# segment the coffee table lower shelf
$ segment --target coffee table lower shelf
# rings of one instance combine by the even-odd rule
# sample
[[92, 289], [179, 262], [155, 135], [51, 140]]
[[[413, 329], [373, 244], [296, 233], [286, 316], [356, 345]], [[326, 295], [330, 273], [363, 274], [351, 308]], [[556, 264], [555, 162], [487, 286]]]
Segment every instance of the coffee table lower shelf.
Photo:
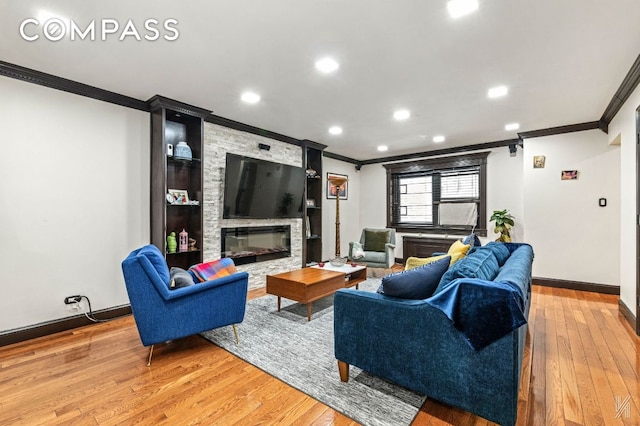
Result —
[[339, 289], [355, 286], [357, 290], [359, 283], [366, 280], [367, 268], [359, 265], [354, 267], [348, 266], [326, 268], [310, 267], [274, 275], [266, 275], [266, 293], [277, 296], [277, 303], [278, 313], [281, 309], [281, 301], [282, 297], [307, 305], [307, 319], [311, 321], [312, 309], [312, 302], [332, 294]]

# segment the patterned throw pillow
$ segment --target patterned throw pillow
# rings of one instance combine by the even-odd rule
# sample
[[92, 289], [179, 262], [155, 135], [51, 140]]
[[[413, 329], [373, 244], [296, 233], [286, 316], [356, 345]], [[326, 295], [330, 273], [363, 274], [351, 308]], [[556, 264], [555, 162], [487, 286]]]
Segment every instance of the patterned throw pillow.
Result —
[[236, 272], [236, 268], [232, 259], [228, 258], [222, 258], [220, 259], [195, 265], [189, 267], [189, 271], [193, 273], [200, 282], [212, 280], [230, 275]]

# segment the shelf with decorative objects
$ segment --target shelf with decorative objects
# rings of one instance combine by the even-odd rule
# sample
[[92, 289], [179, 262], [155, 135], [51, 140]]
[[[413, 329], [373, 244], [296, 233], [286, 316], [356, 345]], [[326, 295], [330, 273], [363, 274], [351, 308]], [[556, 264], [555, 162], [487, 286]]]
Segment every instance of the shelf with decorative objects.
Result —
[[177, 266], [185, 269], [194, 264], [202, 262], [203, 226], [203, 213], [200, 207], [203, 191], [203, 171], [202, 166], [204, 119], [211, 112], [156, 95], [148, 101], [151, 109], [151, 242], [166, 254], [169, 267]]
[[310, 141], [304, 141], [303, 150], [303, 158], [306, 169], [306, 203], [304, 213], [306, 232], [303, 231], [303, 266], [308, 266], [316, 264], [322, 260], [322, 201], [323, 197], [322, 176], [322, 163], [323, 151], [327, 146]]

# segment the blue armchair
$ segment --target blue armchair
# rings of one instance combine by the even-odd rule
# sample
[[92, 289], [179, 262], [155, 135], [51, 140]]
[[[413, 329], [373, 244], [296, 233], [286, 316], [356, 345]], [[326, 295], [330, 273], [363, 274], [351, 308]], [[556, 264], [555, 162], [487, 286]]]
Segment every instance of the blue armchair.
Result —
[[186, 287], [169, 290], [170, 273], [163, 255], [155, 245], [147, 245], [131, 252], [121, 264], [132, 311], [143, 346], [150, 346], [148, 365], [150, 365], [155, 344], [196, 334], [205, 331], [232, 324], [237, 335], [235, 324], [242, 322], [244, 318], [248, 285], [248, 273], [238, 272], [228, 276]]

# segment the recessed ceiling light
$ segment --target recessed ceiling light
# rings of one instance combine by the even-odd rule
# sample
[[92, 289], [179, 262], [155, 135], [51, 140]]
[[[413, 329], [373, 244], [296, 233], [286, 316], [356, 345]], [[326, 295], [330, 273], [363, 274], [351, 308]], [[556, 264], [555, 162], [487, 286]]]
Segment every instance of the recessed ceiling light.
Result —
[[338, 135], [342, 134], [343, 130], [340, 126], [333, 126], [329, 128], [329, 133], [333, 135]]
[[384, 145], [381, 145], [377, 147], [377, 150], [381, 152], [384, 152], [388, 150], [388, 146]]
[[440, 143], [445, 141], [445, 137], [441, 135], [436, 135], [438, 136], [434, 136], [432, 140], [436, 143]]
[[516, 130], [519, 129], [520, 126], [519, 123], [510, 123], [505, 125], [505, 130], [510, 131]]
[[330, 73], [336, 71], [339, 67], [339, 65], [333, 58], [327, 57], [320, 59], [315, 62], [315, 67], [320, 71], [324, 73]]
[[447, 6], [450, 16], [455, 19], [470, 13], [478, 9], [478, 0], [451, 0], [447, 2]]
[[495, 86], [497, 87], [490, 88], [488, 91], [488, 97], [491, 98], [496, 98], [504, 96], [508, 94], [508, 90], [507, 86]]
[[253, 92], [244, 92], [241, 96], [242, 101], [246, 102], [247, 103], [254, 104], [260, 101], [261, 97], [257, 94]]
[[411, 115], [409, 110], [403, 109], [395, 111], [393, 115], [394, 119], [399, 121], [408, 119], [410, 116]]

